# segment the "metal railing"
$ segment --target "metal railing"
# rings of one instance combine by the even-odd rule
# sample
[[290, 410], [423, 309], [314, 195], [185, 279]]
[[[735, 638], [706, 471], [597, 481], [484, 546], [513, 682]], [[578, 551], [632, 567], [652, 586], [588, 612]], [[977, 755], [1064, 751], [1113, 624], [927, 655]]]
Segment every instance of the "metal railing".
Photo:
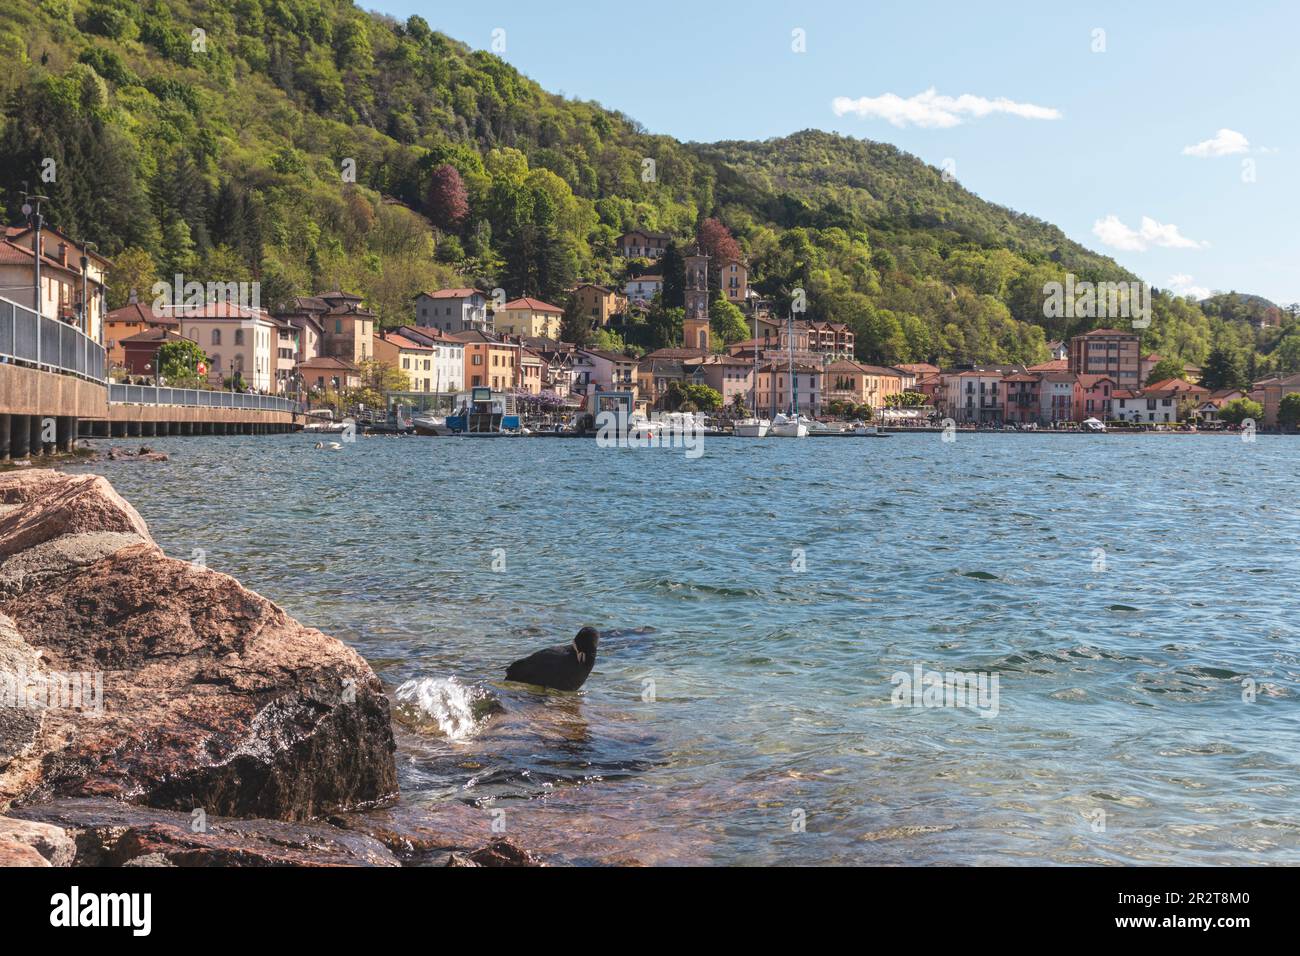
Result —
[[74, 326], [47, 316], [40, 316], [32, 309], [0, 297], [0, 359], [12, 362], [23, 362], [42, 369], [83, 378], [99, 383], [104, 381], [105, 349]]
[[291, 399], [275, 396], [225, 391], [176, 388], [114, 383], [109, 386], [109, 404], [160, 405], [248, 409], [297, 413], [301, 410], [300, 404]]

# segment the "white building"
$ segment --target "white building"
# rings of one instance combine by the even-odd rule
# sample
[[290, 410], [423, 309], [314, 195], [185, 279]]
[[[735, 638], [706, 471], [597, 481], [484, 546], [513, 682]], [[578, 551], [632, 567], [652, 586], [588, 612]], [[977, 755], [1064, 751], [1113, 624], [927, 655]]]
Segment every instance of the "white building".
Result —
[[625, 286], [625, 292], [629, 302], [635, 303], [639, 302], [648, 303], [662, 290], [663, 282], [662, 276], [646, 275], [628, 280]]
[[433, 391], [445, 393], [464, 391], [464, 364], [465, 343], [452, 338], [443, 330], [426, 327], [407, 326], [399, 330], [403, 336], [431, 348], [429, 356], [432, 361], [431, 377]]

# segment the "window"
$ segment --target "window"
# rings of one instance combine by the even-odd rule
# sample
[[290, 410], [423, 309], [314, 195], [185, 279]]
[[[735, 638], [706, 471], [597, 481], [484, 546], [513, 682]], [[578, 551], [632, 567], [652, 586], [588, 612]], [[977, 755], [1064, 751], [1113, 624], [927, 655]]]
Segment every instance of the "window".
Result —
[[244, 343], [244, 334], [242, 329], [236, 329], [235, 332], [235, 346], [242, 346]]
[[211, 333], [210, 342], [211, 345], [218, 346], [222, 344], [221, 339], [221, 331], [218, 329], [213, 329]]

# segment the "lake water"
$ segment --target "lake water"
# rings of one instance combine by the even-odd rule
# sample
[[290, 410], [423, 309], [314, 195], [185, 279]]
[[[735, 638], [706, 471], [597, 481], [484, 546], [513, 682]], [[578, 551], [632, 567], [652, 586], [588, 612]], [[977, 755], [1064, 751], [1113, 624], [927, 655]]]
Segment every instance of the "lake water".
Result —
[[[861, 863], [1300, 863], [1297, 597], [1300, 440], [1267, 436], [1064, 436], [903, 434], [884, 440], [708, 440], [698, 460], [671, 449], [600, 449], [593, 441], [372, 438], [325, 453], [306, 437], [149, 439], [171, 462], [94, 464], [142, 513], [165, 551], [232, 574], [303, 621], [352, 644], [403, 697], [399, 765], [405, 799], [416, 804], [458, 801], [568, 862]], [[594, 674], [580, 693], [544, 695], [501, 683], [506, 663], [539, 647], [567, 642], [584, 623], [604, 633]], [[895, 675], [920, 669], [986, 675], [984, 706], [895, 706]]]

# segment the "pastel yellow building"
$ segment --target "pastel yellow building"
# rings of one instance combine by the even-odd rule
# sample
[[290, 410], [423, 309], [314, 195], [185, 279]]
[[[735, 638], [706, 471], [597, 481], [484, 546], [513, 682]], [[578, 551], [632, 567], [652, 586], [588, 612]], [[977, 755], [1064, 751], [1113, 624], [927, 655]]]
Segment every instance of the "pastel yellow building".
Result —
[[506, 303], [494, 316], [494, 329], [496, 333], [559, 340], [563, 309], [534, 298], [524, 297]]

